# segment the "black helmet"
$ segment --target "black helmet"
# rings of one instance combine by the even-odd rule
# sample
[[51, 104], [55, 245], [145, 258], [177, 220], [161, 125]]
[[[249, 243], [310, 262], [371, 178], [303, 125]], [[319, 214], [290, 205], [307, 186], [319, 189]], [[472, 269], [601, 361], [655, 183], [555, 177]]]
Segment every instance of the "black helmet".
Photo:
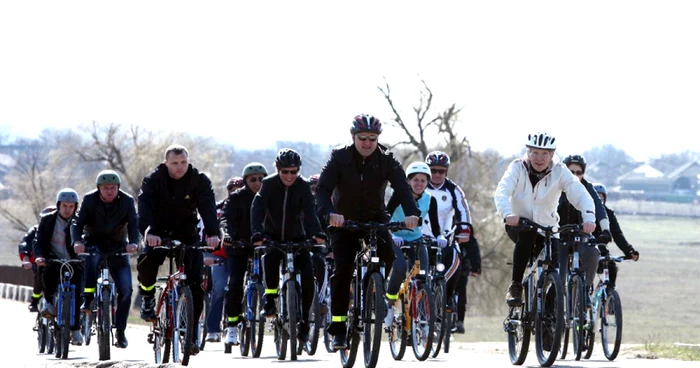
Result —
[[564, 158], [562, 162], [567, 166], [571, 165], [572, 164], [576, 164], [580, 166], [583, 172], [587, 171], [586, 170], [586, 161], [584, 157], [580, 155], [570, 155], [565, 158]]
[[366, 114], [362, 114], [354, 117], [351, 128], [351, 134], [355, 134], [363, 132], [382, 134], [382, 124], [380, 120], [372, 115]]
[[435, 151], [428, 154], [424, 162], [430, 167], [435, 166], [439, 166], [450, 167], [450, 159], [448, 155], [444, 152], [439, 151]]
[[121, 183], [120, 177], [118, 173], [113, 170], [103, 170], [97, 175], [96, 180], [96, 186], [107, 184], [113, 184], [120, 185]]
[[277, 168], [282, 168], [301, 167], [302, 163], [301, 157], [299, 153], [292, 149], [286, 148], [282, 148], [278, 153], [275, 160], [275, 164]]

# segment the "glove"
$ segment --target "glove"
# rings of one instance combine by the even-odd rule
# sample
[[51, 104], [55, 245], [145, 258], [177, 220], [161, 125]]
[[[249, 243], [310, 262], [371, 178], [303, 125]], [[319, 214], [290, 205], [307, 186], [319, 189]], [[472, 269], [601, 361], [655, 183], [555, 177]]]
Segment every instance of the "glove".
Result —
[[600, 245], [598, 246], [601, 256], [605, 257], [605, 256], [609, 255], [609, 250], [607, 246], [603, 245]]
[[599, 243], [606, 244], [611, 242], [612, 238], [611, 233], [610, 234], [609, 230], [604, 230], [596, 239], [597, 242]]
[[436, 240], [438, 247], [443, 248], [445, 248], [447, 245], [447, 240], [443, 235], [439, 235], [436, 239]]
[[261, 241], [265, 238], [264, 237], [261, 233], [256, 233], [251, 236], [251, 243], [256, 243]]
[[404, 239], [396, 236], [392, 234], [392, 238], [394, 245], [400, 247], [403, 245], [404, 241]]
[[233, 244], [233, 240], [228, 234], [224, 236], [223, 241], [223, 245], [226, 246], [232, 246]]
[[633, 256], [635, 256], [639, 257], [639, 253], [636, 250], [632, 249], [629, 253], [625, 254], [625, 259], [633, 259]]
[[324, 240], [326, 242], [328, 241], [328, 237], [326, 233], [322, 232], [321, 232], [314, 235], [315, 238]]

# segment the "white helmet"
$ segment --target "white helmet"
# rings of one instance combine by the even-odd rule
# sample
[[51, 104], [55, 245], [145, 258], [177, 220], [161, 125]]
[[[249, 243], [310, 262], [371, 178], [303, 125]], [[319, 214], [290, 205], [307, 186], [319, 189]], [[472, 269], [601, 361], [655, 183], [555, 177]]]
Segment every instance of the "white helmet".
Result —
[[429, 181], [431, 177], [431, 173], [430, 168], [426, 163], [422, 162], [418, 161], [420, 162], [414, 162], [409, 165], [406, 171], [406, 177], [408, 178], [413, 174], [418, 174], [418, 173], [427, 175]]
[[528, 142], [526, 143], [526, 147], [550, 150], [556, 150], [556, 138], [546, 133], [536, 133], [534, 134], [528, 134]]

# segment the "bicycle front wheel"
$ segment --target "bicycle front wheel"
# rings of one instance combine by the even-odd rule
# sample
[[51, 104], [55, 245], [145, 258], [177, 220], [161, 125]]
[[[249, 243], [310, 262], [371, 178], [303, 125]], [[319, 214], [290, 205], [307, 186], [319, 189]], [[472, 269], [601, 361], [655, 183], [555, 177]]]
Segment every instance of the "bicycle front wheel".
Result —
[[363, 318], [363, 347], [365, 368], [374, 368], [377, 363], [381, 342], [383, 319], [383, 315], [380, 311], [384, 311], [384, 280], [378, 272], [374, 272], [367, 278], [365, 288], [363, 306], [364, 313]]
[[542, 310], [537, 312], [535, 332], [536, 338], [536, 351], [539, 362], [541, 366], [546, 367], [551, 366], [557, 357], [564, 328], [564, 288], [557, 271], [550, 271], [545, 274], [543, 280], [540, 280], [542, 287], [542, 303], [537, 304], [543, 306]]
[[[173, 362], [179, 362], [183, 365], [188, 365], [190, 357], [190, 351], [194, 342], [193, 335], [194, 324], [193, 311], [193, 298], [190, 290], [188, 286], [181, 286], [178, 299], [174, 309], [176, 316], [173, 333]], [[174, 349], [177, 345], [178, 349]]]
[[529, 292], [527, 281], [523, 285], [523, 302], [520, 306], [510, 307], [510, 312], [508, 317], [504, 323], [504, 328], [508, 334], [508, 347], [510, 360], [513, 365], [522, 365], [526, 359], [528, 354], [531, 335], [531, 313], [526, 307], [533, 304], [528, 302], [532, 296]]
[[586, 298], [587, 300], [586, 285], [582, 276], [578, 275], [573, 278], [573, 284], [571, 290], [572, 308], [570, 312], [573, 318], [572, 323], [573, 350], [575, 356], [575, 360], [580, 360], [585, 342], [586, 314]]
[[411, 301], [411, 333], [413, 349], [415, 357], [420, 361], [424, 361], [429, 357], [431, 350], [434, 331], [435, 309], [435, 303], [432, 292], [428, 284], [422, 281], [418, 281], [417, 290]]
[[61, 336], [61, 359], [67, 359], [68, 355], [71, 338], [71, 333], [70, 329], [71, 325], [71, 310], [74, 303], [73, 296], [67, 293], [65, 293], [63, 297], [62, 304], [62, 312], [61, 319], [62, 317]]
[[298, 353], [297, 348], [298, 341], [297, 340], [297, 324], [299, 320], [299, 311], [298, 307], [299, 303], [299, 299], [297, 291], [297, 284], [293, 281], [287, 281], [286, 299], [287, 309], [287, 314], [290, 349], [290, 360], [295, 361]]
[[435, 321], [435, 335], [433, 339], [432, 350], [432, 358], [436, 358], [441, 350], [443, 340], [446, 336], [450, 328], [450, 323], [448, 323], [448, 318], [451, 319], [452, 315], [448, 313], [448, 302], [446, 294], [446, 285], [444, 280], [441, 279], [434, 283], [434, 297], [436, 306]]
[[112, 308], [111, 307], [111, 289], [107, 288], [101, 290], [101, 297], [99, 301], [98, 320], [98, 335], [99, 359], [100, 361], [109, 360], [111, 354], [110, 350], [111, 328], [111, 320], [110, 320]]
[[354, 305], [354, 296], [355, 290], [356, 285], [354, 279], [351, 288], [349, 298], [350, 302], [349, 304], [347, 324], [347, 337], [346, 341], [347, 345], [346, 349], [338, 350], [340, 357], [342, 368], [352, 368], [354, 365], [359, 347], [360, 336], [357, 330], [357, 323], [356, 318], [358, 318], [359, 308], [356, 309]]
[[208, 333], [207, 325], [206, 321], [209, 314], [210, 306], [210, 295], [205, 292], [203, 299], [203, 308], [198, 322], [196, 335], [200, 350], [204, 350], [206, 343], [206, 337]]
[[322, 318], [325, 317], [321, 315], [321, 305], [318, 287], [316, 284], [311, 310], [309, 313], [309, 339], [304, 346], [304, 350], [306, 351], [308, 355], [313, 356], [317, 350], [319, 339], [320, 328], [322, 324]]
[[604, 353], [607, 359], [611, 361], [615, 359], [619, 352], [622, 337], [623, 317], [621, 303], [619, 295], [615, 289], [607, 288], [607, 297], [601, 301], [599, 316], [600, 316], [601, 332], [601, 341]]

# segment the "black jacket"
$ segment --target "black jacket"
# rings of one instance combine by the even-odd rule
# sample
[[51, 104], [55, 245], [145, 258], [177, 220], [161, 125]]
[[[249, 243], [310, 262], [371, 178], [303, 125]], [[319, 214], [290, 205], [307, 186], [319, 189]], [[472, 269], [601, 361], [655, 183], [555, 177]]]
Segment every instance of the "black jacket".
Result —
[[[33, 249], [35, 258], [55, 259], [57, 257], [52, 251], [51, 241], [57, 218], [59, 215], [57, 210], [56, 210], [41, 217]], [[70, 225], [72, 221], [72, 218], [68, 219], [65, 231], [66, 235], [66, 240], [65, 242], [68, 253], [73, 260], [78, 257], [73, 249], [70, 231]]]
[[251, 208], [255, 194], [247, 187], [243, 187], [238, 189], [230, 194], [228, 198], [224, 203], [223, 212], [221, 219], [221, 227], [225, 229], [226, 233], [235, 241], [249, 241], [252, 235], [251, 226]]
[[314, 200], [309, 182], [299, 175], [293, 184], [287, 188], [276, 173], [263, 179], [262, 186], [260, 190], [253, 199], [251, 210], [251, 229], [254, 234], [263, 234], [276, 241], [303, 241], [323, 232], [314, 209]]
[[187, 172], [181, 179], [177, 180], [170, 177], [166, 165], [161, 163], [154, 171], [143, 179], [138, 199], [139, 227], [142, 235], [150, 225], [149, 234], [156, 235], [167, 238], [176, 239], [189, 244], [195, 243], [198, 238], [197, 226], [199, 221], [197, 215], [198, 211], [204, 223], [204, 233], [209, 236], [219, 236], [219, 230], [214, 192], [209, 178], [190, 165]]
[[18, 246], [18, 252], [20, 260], [23, 260], [23, 257], [26, 256], [30, 257], [30, 261], [33, 262], [34, 257], [33, 256], [33, 245], [36, 235], [38, 228], [38, 224], [31, 227], [24, 236], [22, 240]]
[[139, 244], [140, 236], [134, 197], [119, 189], [118, 195], [111, 204], [101, 201], [99, 191], [95, 189], [84, 196], [79, 211], [72, 221], [71, 232], [72, 238], [77, 240], [83, 238], [87, 246], [95, 246], [101, 251], [113, 251], [123, 247], [128, 243]]
[[[608, 218], [610, 222], [610, 229], [613, 241], [617, 246], [626, 256], [630, 256], [635, 250], [631, 244], [629, 244], [623, 233], [614, 211], [605, 206]], [[598, 228], [594, 234], [597, 236], [601, 233]]]
[[[568, 200], [565, 193], [562, 193], [559, 203], [558, 210], [560, 218], [559, 222], [561, 225], [572, 224], [582, 224], [583, 220], [581, 214]], [[594, 202], [595, 208], [596, 222], [599, 222], [604, 219], [608, 218], [607, 213], [603, 204], [602, 201], [593, 187], [592, 184], [582, 178], [581, 182], [587, 190]]]
[[470, 272], [474, 272], [481, 275], [481, 257], [480, 248], [475, 233], [473, 226], [469, 225], [471, 231], [471, 235], [469, 241], [465, 243], [459, 243], [460, 249], [460, 255], [463, 261], [463, 262], [467, 262], [470, 269]]
[[[329, 214], [334, 213], [342, 214], [348, 220], [387, 222], [389, 218], [385, 205], [385, 189], [388, 181], [398, 197], [406, 216], [420, 216], [420, 212], [417, 207], [410, 188], [407, 182], [405, 173], [401, 165], [385, 147], [381, 145], [367, 158], [363, 158], [353, 144], [333, 150], [328, 161], [322, 170], [316, 190], [317, 215], [327, 223]], [[332, 195], [335, 201], [330, 201]]]

